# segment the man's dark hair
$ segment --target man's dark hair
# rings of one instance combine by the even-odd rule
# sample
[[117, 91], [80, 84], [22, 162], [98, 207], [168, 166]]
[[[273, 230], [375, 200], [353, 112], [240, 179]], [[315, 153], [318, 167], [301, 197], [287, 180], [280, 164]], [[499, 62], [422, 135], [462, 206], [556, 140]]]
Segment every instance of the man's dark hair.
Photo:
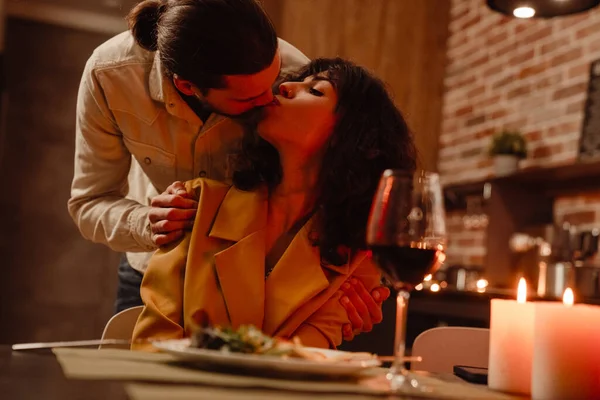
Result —
[[[319, 248], [323, 264], [341, 265], [348, 261], [349, 252], [366, 249], [366, 227], [371, 204], [381, 176], [385, 169], [399, 169], [411, 174], [415, 172], [417, 155], [413, 138], [405, 120], [390, 96], [384, 83], [363, 68], [340, 58], [314, 60], [287, 80], [302, 82], [307, 77], [319, 74], [325, 75], [336, 91], [338, 100], [335, 110], [337, 121], [327, 144], [316, 186], [317, 203], [318, 211], [311, 235], [313, 244]], [[254, 190], [262, 184], [274, 189], [281, 181], [282, 173], [279, 155], [276, 149], [253, 130], [249, 129], [242, 142], [242, 149], [233, 178], [234, 186], [242, 190]]]
[[267, 14], [257, 0], [145, 0], [135, 6], [127, 17], [130, 29], [137, 43], [148, 51], [158, 51], [161, 63], [167, 75], [171, 77], [175, 74], [181, 78], [192, 82], [205, 93], [210, 88], [225, 88], [224, 75], [248, 75], [258, 73], [271, 65], [275, 56], [278, 44], [275, 29]]

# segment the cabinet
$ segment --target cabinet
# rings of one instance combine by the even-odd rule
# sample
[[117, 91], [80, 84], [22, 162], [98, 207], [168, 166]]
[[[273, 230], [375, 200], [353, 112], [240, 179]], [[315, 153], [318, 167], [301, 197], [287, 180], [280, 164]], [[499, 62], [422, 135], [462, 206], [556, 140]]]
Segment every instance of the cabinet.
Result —
[[512, 234], [522, 228], [532, 225], [553, 223], [553, 204], [556, 197], [583, 193], [600, 190], [600, 161], [594, 161], [548, 167], [541, 167], [526, 169], [509, 176], [445, 186], [444, 191], [446, 210], [466, 209], [466, 197], [476, 195], [483, 196], [485, 189], [484, 211], [488, 216], [487, 236], [486, 243], [487, 252], [484, 264], [486, 275], [491, 286], [499, 288], [515, 287], [514, 257], [509, 248], [509, 239]]

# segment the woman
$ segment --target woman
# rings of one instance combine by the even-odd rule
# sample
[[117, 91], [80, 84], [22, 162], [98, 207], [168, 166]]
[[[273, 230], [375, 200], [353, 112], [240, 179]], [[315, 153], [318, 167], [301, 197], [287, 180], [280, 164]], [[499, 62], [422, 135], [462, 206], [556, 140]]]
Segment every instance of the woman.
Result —
[[[195, 318], [202, 314], [212, 324], [236, 327], [251, 323], [270, 335], [288, 338], [298, 336], [304, 345], [333, 348], [342, 342], [342, 323], [347, 323], [347, 315], [335, 294], [350, 275], [359, 278], [369, 290], [379, 285], [380, 275], [366, 252], [365, 233], [370, 205], [381, 174], [387, 168], [405, 169], [411, 172], [415, 169], [415, 148], [405, 121], [393, 103], [382, 82], [354, 64], [340, 59], [318, 59], [306, 66], [294, 77], [280, 85], [280, 94], [271, 105], [267, 106], [256, 130], [260, 136], [249, 134], [245, 137], [239, 162], [233, 177], [233, 186], [203, 179], [187, 183], [188, 190], [198, 192], [199, 204], [193, 230], [178, 244], [158, 251], [152, 258], [142, 284], [142, 296], [145, 306], [134, 330], [134, 340], [179, 338], [190, 335]], [[148, 344], [135, 344], [133, 348], [148, 349]]]

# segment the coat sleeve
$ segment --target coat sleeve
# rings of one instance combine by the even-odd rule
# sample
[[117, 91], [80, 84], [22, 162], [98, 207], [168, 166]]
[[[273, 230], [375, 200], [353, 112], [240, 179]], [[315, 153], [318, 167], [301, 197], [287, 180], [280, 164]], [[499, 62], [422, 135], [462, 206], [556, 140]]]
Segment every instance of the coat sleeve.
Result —
[[153, 351], [152, 344], [143, 341], [150, 339], [178, 339], [184, 337], [183, 318], [183, 302], [184, 274], [191, 235], [189, 231], [177, 244], [159, 249], [152, 257], [143, 278], [141, 288], [141, 296], [144, 303], [144, 308], [139, 317], [135, 326], [133, 335], [132, 350], [140, 350]]
[[[342, 331], [342, 327], [345, 323], [349, 323], [347, 312], [340, 303], [340, 299], [343, 294], [337, 290], [334, 295], [329, 298], [323, 306], [322, 306], [305, 321], [291, 336], [297, 336], [305, 346], [324, 348], [335, 348], [341, 344], [343, 338]], [[369, 292], [380, 284], [381, 275], [378, 270], [369, 257], [363, 256], [357, 267], [353, 270], [351, 270], [350, 275], [362, 281]]]
[[[173, 244], [159, 248], [154, 254], [150, 260], [142, 281], [141, 294], [144, 306], [134, 329], [132, 350], [153, 351], [152, 344], [143, 342], [148, 339], [176, 339], [183, 338], [185, 334], [183, 314], [185, 272], [193, 232], [186, 232], [183, 238]], [[198, 200], [207, 182], [205, 179], [199, 178], [194, 180], [185, 182], [186, 191], [194, 198]], [[220, 192], [211, 194], [223, 197], [227, 192], [228, 187], [220, 184]], [[200, 201], [194, 229], [197, 230], [198, 217], [201, 209], [206, 211], [206, 207], [202, 208], [202, 201]], [[209, 210], [212, 214], [215, 210]]]

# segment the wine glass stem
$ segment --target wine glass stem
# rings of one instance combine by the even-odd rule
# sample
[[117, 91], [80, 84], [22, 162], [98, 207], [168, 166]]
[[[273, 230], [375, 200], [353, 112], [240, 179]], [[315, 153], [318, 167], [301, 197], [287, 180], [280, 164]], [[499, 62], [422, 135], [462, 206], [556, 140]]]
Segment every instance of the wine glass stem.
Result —
[[[405, 360], [405, 349], [406, 327], [408, 303], [410, 296], [409, 292], [405, 290], [399, 290], [397, 294], [396, 324], [395, 335], [395, 360], [391, 372], [393, 380], [403, 380], [407, 374], [407, 370], [404, 366]], [[404, 382], [397, 382], [402, 384]]]

